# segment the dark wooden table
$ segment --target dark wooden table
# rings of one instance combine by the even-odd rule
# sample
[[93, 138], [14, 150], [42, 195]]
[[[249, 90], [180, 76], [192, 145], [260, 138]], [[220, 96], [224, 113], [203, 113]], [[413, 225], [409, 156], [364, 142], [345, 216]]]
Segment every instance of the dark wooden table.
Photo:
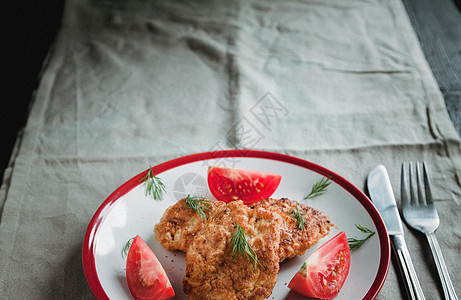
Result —
[[405, 6], [416, 33], [421, 43], [422, 49], [438, 83], [445, 100], [446, 105], [452, 121], [458, 133], [461, 137], [461, 1], [445, 0], [402, 0]]

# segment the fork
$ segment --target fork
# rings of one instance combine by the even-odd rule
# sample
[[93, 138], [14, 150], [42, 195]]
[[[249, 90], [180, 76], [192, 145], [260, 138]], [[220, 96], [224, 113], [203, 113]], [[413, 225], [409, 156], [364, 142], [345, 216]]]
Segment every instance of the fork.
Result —
[[416, 168], [411, 162], [408, 164], [409, 172], [407, 172], [407, 168], [405, 163], [402, 164], [401, 181], [401, 195], [403, 216], [408, 225], [418, 231], [422, 232], [427, 238], [438, 272], [443, 288], [445, 299], [456, 300], [458, 299], [451, 281], [449, 275], [445, 262], [442, 255], [441, 249], [434, 233], [438, 227], [440, 222], [437, 211], [432, 198], [428, 170], [425, 162], [416, 162]]

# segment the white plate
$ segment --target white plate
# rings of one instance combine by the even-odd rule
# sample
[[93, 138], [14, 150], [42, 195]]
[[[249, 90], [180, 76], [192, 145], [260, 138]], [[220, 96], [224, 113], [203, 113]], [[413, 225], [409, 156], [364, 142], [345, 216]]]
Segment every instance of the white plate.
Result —
[[[185, 253], [165, 250], [155, 239], [153, 228], [160, 219], [165, 209], [187, 195], [213, 198], [208, 189], [206, 179], [208, 166], [215, 165], [271, 172], [282, 176], [281, 183], [272, 197], [277, 198], [284, 197], [307, 204], [328, 214], [331, 220], [339, 229], [332, 229], [329, 235], [307, 251], [305, 255], [285, 260], [281, 265], [277, 283], [269, 299], [305, 299], [288, 289], [287, 285], [305, 259], [321, 245], [340, 231], [344, 231], [348, 237], [361, 237], [365, 236], [354, 225], [359, 224], [372, 230], [377, 233], [360, 248], [351, 253], [351, 266], [349, 276], [336, 299], [375, 299], [385, 280], [389, 268], [390, 258], [390, 249], [388, 236], [383, 222], [379, 214], [367, 196], [342, 177], [324, 168], [304, 160], [282, 154], [258, 151], [229, 150], [196, 154], [168, 161], [153, 168], [154, 174], [161, 178], [166, 187], [166, 193], [162, 201], [157, 201], [145, 195], [144, 187], [140, 182], [146, 171], [131, 179], [121, 186], [104, 201], [90, 222], [85, 236], [82, 255], [85, 275], [90, 288], [97, 299], [130, 299], [131, 295], [126, 282], [125, 273], [125, 260], [122, 254], [122, 250], [127, 241], [136, 235], [140, 235], [155, 253], [167, 273], [176, 293], [175, 299], [187, 299], [187, 295], [183, 294], [182, 283], [186, 268]], [[316, 182], [324, 176], [331, 177], [332, 182], [326, 194], [310, 200], [302, 200]]]

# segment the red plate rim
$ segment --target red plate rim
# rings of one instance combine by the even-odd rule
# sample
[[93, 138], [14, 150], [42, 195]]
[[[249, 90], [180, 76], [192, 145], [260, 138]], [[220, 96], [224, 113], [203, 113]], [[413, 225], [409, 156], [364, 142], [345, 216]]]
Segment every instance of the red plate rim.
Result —
[[[331, 171], [311, 162], [291, 156], [283, 154], [271, 152], [251, 150], [236, 150], [228, 150], [198, 153], [177, 158], [157, 165], [152, 168], [154, 174], [158, 174], [179, 166], [199, 161], [206, 160], [219, 159], [229, 157], [238, 157], [261, 158], [289, 163], [300, 166], [328, 177], [354, 196], [364, 208], [372, 219], [377, 230], [381, 251], [381, 255], [377, 275], [371, 287], [363, 299], [375, 299], [382, 287], [384, 283], [388, 273], [390, 262], [390, 243], [386, 228], [380, 215], [371, 201], [366, 195], [347, 180]], [[89, 223], [84, 239], [82, 251], [82, 262], [85, 276], [88, 284], [92, 292], [97, 299], [109, 299], [102, 286], [97, 275], [94, 255], [95, 251], [94, 237], [99, 227], [113, 204], [121, 197], [140, 184], [140, 181], [147, 172], [146, 170], [127, 181], [114, 191], [100, 206]]]

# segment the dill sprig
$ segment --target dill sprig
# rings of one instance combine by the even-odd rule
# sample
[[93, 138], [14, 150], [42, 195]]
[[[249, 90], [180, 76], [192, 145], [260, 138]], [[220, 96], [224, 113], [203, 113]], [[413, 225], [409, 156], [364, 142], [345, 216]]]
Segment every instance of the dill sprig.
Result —
[[163, 194], [165, 191], [165, 187], [160, 178], [155, 176], [152, 171], [152, 167], [150, 167], [147, 172], [147, 173], [140, 181], [140, 182], [144, 182], [146, 196], [150, 195], [156, 200], [162, 200]]
[[292, 216], [296, 221], [296, 223], [299, 229], [303, 230], [304, 229], [305, 221], [303, 214], [301, 213], [300, 212], [298, 208], [298, 203], [296, 203], [296, 211], [293, 207], [291, 210]]
[[314, 184], [310, 193], [305, 197], [304, 196], [304, 200], [311, 199], [322, 195], [326, 193], [328, 187], [331, 183], [330, 178], [332, 177], [323, 177], [323, 178]]
[[263, 267], [259, 261], [256, 254], [249, 244], [246, 238], [244, 229], [237, 223], [237, 228], [236, 232], [232, 235], [231, 242], [233, 247], [232, 254], [233, 254], [232, 261], [239, 256], [241, 256], [245, 259], [247, 259], [254, 262], [254, 268], [255, 270], [258, 264]]
[[203, 209], [205, 209], [209, 211], [211, 211], [211, 206], [210, 200], [207, 199], [202, 197], [191, 197], [189, 194], [184, 200], [188, 205], [190, 208], [195, 210], [199, 215], [202, 219], [206, 220], [206, 215]]
[[129, 239], [122, 250], [122, 258], [123, 258], [127, 257], [129, 250], [134, 239], [134, 237], [130, 239]]
[[366, 237], [362, 239], [352, 238], [348, 238], [348, 242], [350, 250], [352, 251], [357, 249], [361, 246], [370, 238], [375, 234], [375, 232], [367, 228], [360, 225], [355, 224], [356, 228], [360, 230], [362, 233], [366, 233], [367, 235]]

